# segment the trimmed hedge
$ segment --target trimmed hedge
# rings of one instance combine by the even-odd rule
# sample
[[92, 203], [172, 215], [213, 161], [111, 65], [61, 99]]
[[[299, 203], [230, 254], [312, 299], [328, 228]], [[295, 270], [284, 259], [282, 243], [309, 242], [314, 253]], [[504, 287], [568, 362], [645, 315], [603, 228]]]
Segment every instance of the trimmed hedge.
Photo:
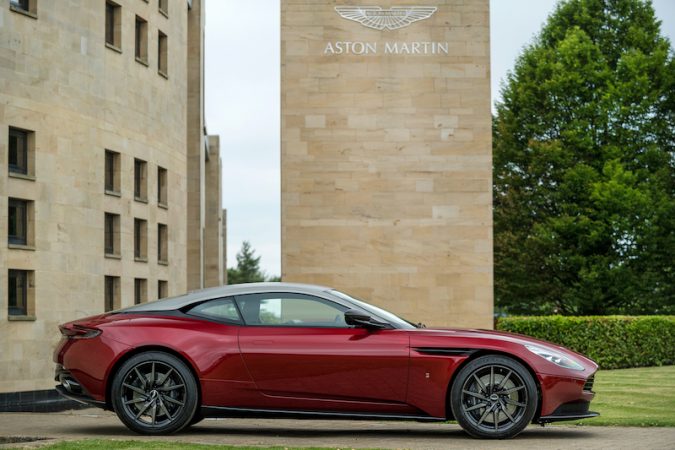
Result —
[[507, 317], [498, 319], [496, 326], [498, 330], [527, 335], [563, 346], [587, 356], [597, 362], [601, 369], [609, 369], [669, 365], [675, 364], [675, 316], [533, 316], [529, 317]]

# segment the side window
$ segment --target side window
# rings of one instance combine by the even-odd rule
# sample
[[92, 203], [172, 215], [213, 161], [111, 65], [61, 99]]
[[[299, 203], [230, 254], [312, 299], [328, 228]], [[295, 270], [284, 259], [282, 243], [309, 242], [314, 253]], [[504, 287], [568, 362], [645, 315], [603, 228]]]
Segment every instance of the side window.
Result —
[[348, 308], [327, 300], [307, 295], [286, 293], [278, 294], [254, 294], [238, 296], [236, 298], [246, 324], [257, 326], [323, 327], [349, 328], [344, 319], [344, 313]]
[[198, 316], [219, 321], [228, 322], [235, 324], [240, 324], [241, 320], [233, 299], [229, 298], [222, 298], [208, 301], [201, 303], [187, 311], [187, 314]]

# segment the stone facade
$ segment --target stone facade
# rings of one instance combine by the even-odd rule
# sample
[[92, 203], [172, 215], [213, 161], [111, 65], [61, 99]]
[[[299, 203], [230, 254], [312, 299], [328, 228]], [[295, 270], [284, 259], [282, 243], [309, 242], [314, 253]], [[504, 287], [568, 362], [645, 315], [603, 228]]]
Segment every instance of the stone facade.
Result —
[[[189, 254], [188, 236], [194, 236], [191, 219], [196, 215], [202, 221], [215, 210], [217, 224], [222, 219], [220, 207], [204, 212], [204, 204], [187, 197], [191, 185], [198, 184], [207, 197], [220, 198], [220, 159], [216, 151], [208, 181], [203, 173], [188, 171], [191, 154], [204, 155], [201, 164], [206, 166], [203, 108], [188, 109], [189, 98], [203, 103], [203, 88], [194, 89], [194, 73], [203, 71], [203, 39], [193, 42], [187, 35], [203, 35], [203, 14], [200, 0], [168, 1], [168, 11], [159, 11], [157, 1], [117, 0], [117, 45], [106, 44], [106, 2], [64, 0], [56, 2], [30, 0], [37, 9], [25, 12], [5, 1], [0, 8], [0, 243], [0, 343], [0, 393], [52, 388], [53, 384], [52, 350], [60, 337], [57, 324], [104, 311], [105, 276], [117, 277], [115, 308], [134, 304], [136, 286], [142, 288], [141, 299], [156, 300], [162, 282], [171, 296], [188, 290]], [[25, 245], [8, 245], [9, 198], [29, 201], [29, 237]], [[9, 170], [10, 129], [28, 130], [30, 169], [26, 176]], [[27, 314], [9, 313], [9, 270], [29, 270]], [[118, 188], [112, 191], [104, 189], [105, 150], [117, 153]], [[117, 215], [116, 251], [106, 256], [104, 247], [105, 212]], [[137, 58], [135, 40], [137, 18], [145, 22], [146, 55]], [[135, 254], [135, 218], [144, 220], [144, 256]], [[135, 187], [135, 160], [144, 161], [143, 194], [139, 199]], [[160, 225], [166, 225], [168, 263], [163, 263], [158, 253]], [[160, 38], [166, 35], [166, 68], [160, 73]], [[166, 169], [166, 198], [159, 199], [160, 168]], [[188, 44], [199, 47], [199, 59], [188, 58]], [[222, 242], [221, 225], [210, 227], [216, 242]], [[210, 268], [222, 279], [223, 268], [211, 263]], [[212, 275], [200, 273], [200, 278], [212, 279]], [[203, 240], [201, 229], [195, 234]]]
[[[328, 285], [364, 298], [412, 320], [440, 326], [492, 327], [493, 298], [491, 180], [491, 142], [489, 16], [489, 0], [388, 0], [381, 8], [416, 5], [437, 8], [431, 16], [402, 28], [377, 30], [340, 16], [334, 7], [365, 4], [346, 0], [281, 0], [282, 79], [282, 279]], [[387, 13], [401, 17], [400, 11]]]

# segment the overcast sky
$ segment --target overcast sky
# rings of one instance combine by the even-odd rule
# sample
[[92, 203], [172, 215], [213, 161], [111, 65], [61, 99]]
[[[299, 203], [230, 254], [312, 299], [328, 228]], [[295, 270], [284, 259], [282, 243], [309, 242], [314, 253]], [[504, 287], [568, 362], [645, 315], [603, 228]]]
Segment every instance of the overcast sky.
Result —
[[[220, 135], [223, 170], [223, 205], [228, 211], [228, 267], [236, 265], [235, 256], [243, 240], [250, 241], [257, 254], [262, 256], [261, 267], [269, 274], [280, 275], [280, 175], [279, 170], [280, 148], [280, 60], [279, 51], [280, 13], [278, 0], [206, 0], [206, 119], [209, 133]], [[492, 100], [498, 99], [500, 83], [511, 68], [522, 48], [530, 42], [554, 7], [557, 0], [491, 0]], [[662, 32], [675, 42], [675, 0], [653, 0], [657, 16], [662, 22]], [[363, 3], [385, 5], [387, 0], [369, 1]]]

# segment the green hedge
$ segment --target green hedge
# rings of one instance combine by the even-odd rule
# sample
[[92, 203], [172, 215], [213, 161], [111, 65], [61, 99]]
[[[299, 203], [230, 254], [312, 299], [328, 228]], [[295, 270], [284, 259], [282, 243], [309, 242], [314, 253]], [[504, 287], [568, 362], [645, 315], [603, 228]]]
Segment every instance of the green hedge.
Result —
[[667, 365], [675, 364], [675, 316], [536, 316], [532, 317], [508, 317], [498, 319], [496, 326], [498, 330], [527, 335], [561, 345], [587, 356], [597, 362], [602, 369], [611, 369]]

